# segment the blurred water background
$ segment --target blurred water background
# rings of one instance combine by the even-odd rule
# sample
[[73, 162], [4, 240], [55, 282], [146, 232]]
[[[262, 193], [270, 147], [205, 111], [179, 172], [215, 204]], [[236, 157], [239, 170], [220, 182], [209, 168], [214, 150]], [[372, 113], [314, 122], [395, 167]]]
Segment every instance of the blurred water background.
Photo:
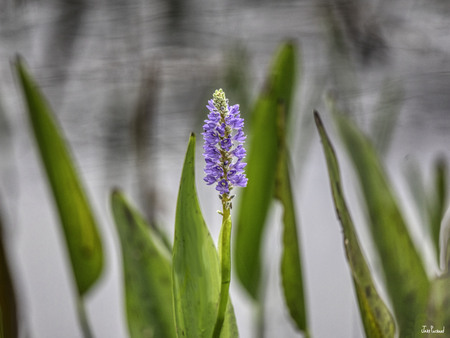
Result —
[[[378, 140], [385, 143], [385, 160], [394, 185], [400, 192], [408, 218], [417, 225], [413, 235], [420, 250], [429, 258], [431, 253], [420, 226], [420, 211], [414, 209], [402, 175], [409, 162], [416, 161], [426, 177], [437, 155], [450, 159], [450, 18], [450, 3], [443, 0], [374, 1], [356, 0], [249, 0], [243, 1], [163, 0], [1, 0], [0, 5], [0, 195], [6, 226], [8, 251], [18, 292], [21, 320], [28, 337], [80, 337], [73, 295], [74, 288], [53, 204], [26, 119], [21, 95], [11, 69], [11, 62], [17, 53], [23, 56], [49, 100], [68, 139], [101, 224], [108, 264], [101, 281], [87, 299], [88, 314], [96, 337], [127, 337], [123, 306], [120, 251], [109, 207], [109, 193], [113, 187], [121, 186], [149, 219], [158, 222], [172, 236], [179, 179], [189, 132], [200, 133], [207, 100], [216, 88], [223, 87], [232, 103], [240, 103], [244, 119], [263, 82], [264, 76], [277, 45], [289, 38], [300, 46], [298, 87], [290, 138], [293, 161], [295, 194], [297, 202], [311, 331], [314, 337], [359, 337], [363, 335], [343, 246], [340, 228], [334, 213], [321, 146], [312, 123], [312, 108], [328, 114], [324, 97], [332, 94], [366, 131], [375, 124], [393, 120], [392, 134], [387, 125]], [[265, 331], [267, 337], [297, 337], [283, 303], [277, 274], [280, 249], [280, 210], [274, 206], [265, 241], [267, 292]], [[198, 189], [202, 209], [213, 236], [217, 238], [220, 224], [219, 201], [213, 188], [202, 185], [201, 150], [197, 148]], [[379, 265], [373, 256], [350, 166], [344, 164], [344, 184], [358, 228], [372, 266], [377, 270]], [[251, 337], [254, 330], [253, 306], [235, 279], [232, 284], [232, 296], [242, 337]], [[427, 266], [430, 273], [436, 268], [430, 259]], [[343, 162], [345, 153], [337, 151]]]

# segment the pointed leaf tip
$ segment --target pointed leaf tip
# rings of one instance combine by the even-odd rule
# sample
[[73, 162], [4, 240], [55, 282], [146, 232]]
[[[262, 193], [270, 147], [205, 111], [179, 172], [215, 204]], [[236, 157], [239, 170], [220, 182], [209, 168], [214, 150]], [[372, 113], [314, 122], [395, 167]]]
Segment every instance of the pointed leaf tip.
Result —
[[346, 203], [341, 182], [340, 170], [334, 149], [324, 127], [319, 115], [315, 110], [314, 114], [315, 120], [323, 146], [328, 172], [333, 199], [337, 214], [342, 227], [345, 241], [345, 250], [349, 266], [351, 270], [361, 316], [367, 337], [373, 337], [388, 338], [395, 336], [395, 326], [393, 318], [385, 304], [378, 294], [374, 284], [370, 270], [360, 246], [355, 227]]
[[61, 130], [55, 121], [53, 112], [32, 76], [28, 73], [23, 61], [19, 58], [16, 62], [16, 69], [27, 107], [30, 124], [34, 134], [44, 168], [50, 185], [60, 218], [60, 222], [64, 235], [79, 295], [85, 294], [99, 278], [103, 269], [103, 256], [102, 243], [93, 212], [82, 185], [68, 147], [65, 141]]
[[[211, 337], [216, 319], [220, 288], [220, 268], [218, 254], [204, 220], [200, 207], [197, 195], [195, 179], [195, 136], [190, 136], [182, 171], [176, 209], [172, 273], [175, 317], [178, 335], [190, 337]], [[236, 321], [233, 312], [227, 312], [222, 330], [222, 337], [237, 337]]]

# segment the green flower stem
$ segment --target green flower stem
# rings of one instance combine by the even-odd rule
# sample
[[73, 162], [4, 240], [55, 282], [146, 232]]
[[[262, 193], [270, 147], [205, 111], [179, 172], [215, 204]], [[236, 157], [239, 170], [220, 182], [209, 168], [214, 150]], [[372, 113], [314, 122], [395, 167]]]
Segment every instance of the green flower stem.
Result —
[[219, 257], [221, 269], [221, 284], [219, 304], [218, 309], [218, 313], [213, 333], [213, 338], [219, 338], [223, 324], [228, 303], [229, 295], [229, 290], [231, 275], [231, 254], [230, 250], [231, 234], [231, 229], [232, 227], [230, 211], [231, 207], [229, 195], [224, 193], [222, 200], [223, 210], [222, 214], [223, 218], [221, 230], [219, 238]]

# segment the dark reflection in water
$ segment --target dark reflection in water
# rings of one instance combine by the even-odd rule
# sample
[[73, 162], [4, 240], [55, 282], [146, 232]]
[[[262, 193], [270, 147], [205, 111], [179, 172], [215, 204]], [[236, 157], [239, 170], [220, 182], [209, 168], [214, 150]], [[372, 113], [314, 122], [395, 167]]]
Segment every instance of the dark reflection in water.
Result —
[[[35, 337], [79, 337], [71, 291], [71, 284], [51, 202], [22, 110], [23, 106], [11, 72], [10, 61], [17, 52], [23, 55], [51, 103], [66, 134], [102, 223], [108, 256], [108, 267], [102, 282], [91, 296], [88, 305], [92, 324], [98, 337], [125, 337], [119, 258], [107, 200], [112, 186], [122, 186], [150, 220], [171, 232], [181, 167], [188, 136], [191, 131], [200, 132], [205, 113], [204, 105], [216, 87], [224, 87], [232, 102], [240, 102], [243, 116], [247, 118], [252, 101], [263, 84], [264, 74], [278, 45], [285, 39], [294, 39], [301, 47], [301, 54], [295, 116], [291, 131], [292, 151], [300, 215], [312, 333], [318, 337], [348, 337], [362, 334], [338, 227], [331, 204], [322, 155], [312, 123], [312, 108], [327, 112], [323, 98], [333, 92], [340, 107], [345, 108], [368, 132], [373, 125], [385, 126], [385, 121], [398, 121], [396, 128], [379, 129], [385, 143], [386, 157], [397, 186], [402, 184], [398, 170], [406, 156], [419, 158], [425, 169], [439, 151], [449, 160], [450, 125], [448, 92], [450, 88], [449, 2], [442, 1], [399, 0], [395, 1], [333, 0], [274, 1], [136, 0], [91, 1], [83, 0], [5, 0], [0, 3], [0, 126], [1, 176], [0, 189], [15, 225], [10, 244], [17, 279], [21, 281], [21, 300], [24, 310], [23, 323]], [[266, 336], [296, 337], [283, 305], [277, 274], [278, 248], [279, 229], [275, 225], [268, 232], [268, 300]], [[232, 289], [242, 338], [252, 336], [252, 307], [235, 280]], [[214, 192], [200, 184], [201, 166], [197, 164], [199, 193], [206, 219], [216, 239], [219, 225], [216, 213], [218, 202], [211, 197]], [[350, 199], [358, 200], [350, 191]]]

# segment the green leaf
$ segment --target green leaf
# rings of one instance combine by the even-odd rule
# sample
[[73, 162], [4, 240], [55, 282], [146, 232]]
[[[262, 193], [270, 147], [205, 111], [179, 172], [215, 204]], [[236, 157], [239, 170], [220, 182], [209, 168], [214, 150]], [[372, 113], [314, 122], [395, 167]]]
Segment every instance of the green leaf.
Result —
[[446, 228], [443, 233], [444, 235], [442, 251], [443, 250], [444, 267], [444, 271], [449, 272], [450, 272], [450, 228]]
[[409, 337], [420, 331], [429, 287], [429, 282], [420, 257], [408, 233], [407, 227], [399, 209], [381, 164], [372, 145], [364, 135], [349, 121], [341, 115], [335, 115], [339, 131], [352, 161], [358, 176], [366, 204], [370, 221], [370, 228], [375, 245], [381, 260], [381, 264], [384, 274], [387, 290], [392, 302], [401, 337]]
[[290, 176], [288, 164], [288, 158], [285, 135], [286, 134], [285, 113], [284, 105], [280, 104], [278, 111], [278, 121], [277, 125], [278, 129], [279, 154], [275, 190], [275, 197], [280, 201], [283, 206], [283, 245], [281, 263], [281, 276], [283, 289], [285, 300], [291, 316], [300, 331], [305, 331], [308, 336], [306, 309], [300, 250], [300, 245], [298, 239], [297, 225], [294, 199], [290, 180]]
[[428, 207], [429, 223], [429, 228], [437, 259], [437, 262], [439, 262], [440, 253], [439, 248], [441, 224], [447, 205], [447, 180], [448, 170], [444, 159], [439, 159], [435, 162], [434, 169], [434, 179], [432, 193], [429, 199]]
[[422, 222], [426, 232], [429, 234], [433, 248], [435, 252], [436, 262], [439, 266], [440, 256], [440, 234], [442, 221], [446, 210], [447, 198], [447, 181], [448, 171], [446, 163], [443, 158], [439, 158], [434, 163], [432, 174], [432, 185], [426, 189], [423, 180], [417, 161], [407, 163], [409, 164], [406, 168], [405, 173], [409, 189], [418, 213], [421, 217]]
[[[177, 203], [175, 223], [175, 234], [173, 252], [173, 289], [176, 325], [178, 337], [211, 337], [217, 316], [221, 280], [218, 254], [203, 218], [198, 201], [195, 183], [195, 136], [191, 134], [182, 173]], [[221, 337], [238, 337], [237, 328], [231, 302], [229, 302]]]
[[289, 121], [292, 103], [294, 95], [296, 74], [297, 69], [296, 62], [297, 53], [295, 44], [292, 42], [287, 42], [280, 47], [274, 60], [271, 70], [269, 84], [275, 102], [282, 103], [285, 107], [286, 121]]
[[16, 62], [16, 68], [27, 105], [29, 118], [52, 191], [58, 210], [78, 291], [80, 295], [84, 295], [97, 280], [102, 272], [103, 260], [102, 243], [97, 228], [95, 219], [77, 174], [72, 160], [59, 128], [53, 119], [53, 115], [50, 108], [37, 85], [27, 71], [22, 61], [19, 58]]
[[17, 314], [17, 304], [16, 302], [14, 285], [11, 277], [9, 265], [4, 245], [3, 230], [2, 220], [0, 216], [0, 338], [14, 338], [19, 336], [19, 332]]
[[339, 165], [336, 156], [335, 152], [318, 113], [316, 111], [314, 116], [323, 146], [328, 169], [331, 188], [334, 202], [338, 218], [342, 225], [346, 255], [351, 271], [365, 332], [367, 337], [395, 337], [395, 325], [394, 320], [388, 309], [379, 295], [373, 282], [370, 270], [360, 247], [353, 221], [347, 206], [343, 192]]
[[236, 224], [236, 231], [234, 251], [234, 261], [237, 274], [243, 286], [254, 299], [258, 299], [260, 286], [261, 270], [261, 260], [260, 256], [262, 237], [268, 211], [273, 196], [277, 159], [276, 114], [276, 105], [271, 98], [260, 98], [256, 105], [252, 125], [252, 138], [248, 150], [246, 173], [248, 178], [248, 186], [242, 190], [238, 216]]
[[432, 326], [434, 330], [443, 330], [443, 332], [428, 335], [431, 336], [435, 335], [443, 337], [449, 337], [450, 319], [450, 273], [448, 273], [436, 278], [431, 282], [430, 293], [428, 301], [427, 314], [427, 327], [429, 330]]
[[112, 209], [121, 245], [125, 288], [126, 308], [129, 332], [131, 338], [144, 337], [176, 337], [173, 314], [171, 270], [172, 271], [171, 254], [154, 230], [146, 224], [141, 215], [130, 206], [121, 192], [115, 191], [111, 197]]
[[251, 128], [250, 132], [251, 138], [249, 143], [246, 172], [249, 181], [247, 186], [242, 192], [237, 221], [234, 251], [234, 260], [237, 274], [243, 286], [254, 299], [258, 299], [260, 290], [261, 268], [261, 259], [260, 254], [262, 237], [268, 211], [273, 197], [278, 154], [277, 135], [277, 102], [283, 102], [288, 113], [293, 95], [295, 72], [295, 47], [291, 42], [281, 45], [273, 63], [263, 91], [254, 106], [251, 116]]

